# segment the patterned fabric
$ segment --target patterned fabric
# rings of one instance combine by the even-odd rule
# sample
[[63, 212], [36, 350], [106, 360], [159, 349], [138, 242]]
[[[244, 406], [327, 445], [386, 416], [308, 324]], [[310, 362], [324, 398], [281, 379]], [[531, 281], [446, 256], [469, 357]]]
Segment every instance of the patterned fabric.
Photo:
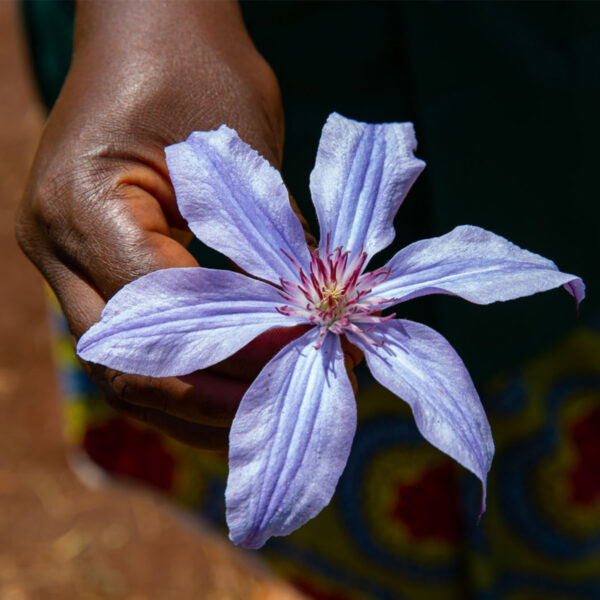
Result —
[[[359, 426], [348, 465], [330, 507], [290, 537], [272, 539], [261, 553], [286, 577], [309, 596], [324, 600], [460, 599], [468, 593], [478, 598], [518, 599], [533, 598], [590, 599], [600, 597], [600, 329], [578, 327], [559, 343], [512, 373], [492, 379], [482, 390], [498, 448], [489, 483], [488, 508], [479, 526], [475, 521], [479, 497], [478, 480], [421, 439], [408, 408], [388, 391], [376, 385], [362, 386], [358, 398]], [[195, 451], [112, 412], [75, 360], [62, 316], [52, 300], [55, 351], [65, 403], [65, 435], [72, 448], [85, 451], [94, 462], [115, 476], [133, 479], [167, 493], [172, 499], [225, 529], [223, 500], [226, 465], [223, 459]]]

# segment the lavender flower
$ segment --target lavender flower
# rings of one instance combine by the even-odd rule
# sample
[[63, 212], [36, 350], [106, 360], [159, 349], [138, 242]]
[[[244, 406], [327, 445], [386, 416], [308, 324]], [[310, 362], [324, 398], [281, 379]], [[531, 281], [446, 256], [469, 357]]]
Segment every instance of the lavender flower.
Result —
[[412, 155], [416, 145], [412, 123], [364, 124], [332, 113], [324, 127], [310, 184], [322, 235], [320, 248], [312, 252], [306, 244], [302, 227], [292, 211], [281, 175], [229, 128], [193, 133], [186, 141], [166, 148], [167, 162], [181, 212], [198, 239], [223, 253], [257, 280], [234, 272], [195, 268], [169, 269], [153, 272], [124, 287], [108, 303], [99, 321], [81, 338], [77, 349], [81, 358], [130, 373], [159, 377], [186, 374], [224, 360], [267, 329], [310, 323], [315, 327], [282, 349], [262, 370], [241, 401], [230, 432], [229, 475], [226, 492], [227, 517], [231, 539], [240, 546], [259, 548], [273, 535], [287, 535], [320, 512], [329, 502], [346, 463], [356, 427], [356, 407], [338, 336], [343, 335], [363, 351], [373, 376], [411, 406], [419, 430], [427, 440], [480, 478], [485, 502], [485, 485], [494, 450], [489, 424], [466, 367], [446, 339], [425, 325], [381, 315], [380, 310], [422, 295], [438, 293], [456, 295], [478, 304], [503, 301], [563, 286], [579, 301], [584, 297], [584, 284], [577, 276], [561, 273], [551, 261], [522, 249], [499, 236], [474, 226], [461, 226], [440, 237], [419, 241], [398, 252], [385, 266], [370, 273], [363, 272], [371, 257], [394, 240], [393, 217], [425, 164]]

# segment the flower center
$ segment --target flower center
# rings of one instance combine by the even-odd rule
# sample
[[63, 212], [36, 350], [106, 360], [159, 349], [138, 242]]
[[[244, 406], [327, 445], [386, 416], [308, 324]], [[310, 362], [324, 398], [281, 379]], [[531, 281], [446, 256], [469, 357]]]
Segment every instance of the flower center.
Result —
[[321, 289], [322, 298], [317, 306], [320, 309], [325, 310], [334, 306], [337, 308], [344, 296], [345, 292], [344, 288], [337, 282], [331, 282]]
[[310, 271], [306, 273], [302, 267], [282, 250], [298, 271], [298, 280], [294, 282], [280, 279], [282, 290], [280, 294], [287, 304], [275, 309], [283, 315], [305, 317], [309, 322], [321, 328], [318, 348], [327, 331], [342, 335], [347, 329], [367, 339], [370, 343], [377, 343], [365, 334], [379, 323], [395, 316], [382, 317], [376, 314], [382, 304], [390, 300], [371, 294], [374, 288], [390, 276], [390, 268], [383, 267], [372, 272], [363, 274], [362, 271], [367, 260], [367, 253], [362, 251], [349, 261], [350, 252], [344, 252], [342, 246], [330, 251], [328, 234], [324, 256], [317, 250], [311, 251]]

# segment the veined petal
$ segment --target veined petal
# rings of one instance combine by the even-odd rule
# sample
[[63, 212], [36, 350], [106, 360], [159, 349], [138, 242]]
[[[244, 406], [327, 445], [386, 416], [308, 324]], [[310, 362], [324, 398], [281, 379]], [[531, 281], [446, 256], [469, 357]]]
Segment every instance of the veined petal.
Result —
[[289, 327], [305, 321], [297, 318], [280, 315], [274, 309], [282, 301], [275, 287], [234, 272], [192, 267], [159, 270], [146, 275], [125, 286], [109, 301], [102, 314], [101, 320], [90, 328], [79, 340], [77, 352], [81, 358], [125, 372], [158, 377], [187, 374], [214, 364], [230, 356], [264, 331], [274, 327]]
[[315, 328], [291, 343], [266, 365], [241, 402], [230, 432], [229, 473], [226, 492], [227, 518], [232, 542], [250, 548], [260, 548], [271, 536], [288, 534], [316, 515], [329, 503], [347, 460], [356, 427], [356, 408], [352, 389], [345, 370], [339, 337], [333, 334], [327, 334], [319, 350], [315, 349], [319, 329]]
[[170, 176], [175, 190], [179, 209], [192, 231], [202, 242], [224, 254], [245, 271], [257, 277], [278, 283], [280, 276], [290, 280], [298, 272], [280, 250], [282, 249], [306, 270], [310, 258], [302, 226], [290, 206], [288, 194], [278, 171], [253, 149], [239, 138], [234, 130], [222, 125], [217, 131], [193, 132], [185, 142], [172, 145], [165, 149]]
[[363, 248], [370, 257], [390, 244], [395, 236], [393, 221], [395, 215], [410, 188], [426, 164], [414, 156], [416, 141], [412, 123], [367, 124], [345, 118], [334, 112], [329, 117], [322, 131], [315, 166], [310, 177], [310, 187], [320, 225], [321, 245], [325, 243], [326, 233], [330, 234], [330, 248], [341, 246], [355, 255]]
[[485, 506], [485, 486], [494, 451], [494, 447], [489, 424], [469, 374], [461, 359], [443, 336], [424, 325], [406, 320], [391, 320], [379, 325], [369, 332], [370, 336], [384, 340], [381, 347], [371, 345], [355, 334], [347, 333], [349, 341], [362, 349], [374, 378], [410, 405], [419, 431], [432, 444], [471, 471], [481, 480], [483, 488], [482, 512]]
[[391, 276], [373, 290], [372, 295], [393, 298], [398, 302], [425, 295], [438, 293], [456, 295], [474, 303], [483, 304], [514, 299], [562, 286], [573, 296], [578, 304], [585, 297], [585, 287], [581, 279], [573, 275], [560, 272], [553, 262], [539, 255], [520, 248], [503, 237], [475, 226], [463, 225], [442, 236], [418, 241], [399, 251], [385, 266], [391, 270]]

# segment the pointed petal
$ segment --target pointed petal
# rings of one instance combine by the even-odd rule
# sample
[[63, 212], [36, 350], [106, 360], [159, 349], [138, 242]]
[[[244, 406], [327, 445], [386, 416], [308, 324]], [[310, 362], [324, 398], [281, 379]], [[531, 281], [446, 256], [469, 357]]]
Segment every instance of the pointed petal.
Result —
[[192, 267], [154, 271], [125, 286], [109, 301], [102, 314], [101, 320], [90, 328], [79, 340], [77, 351], [81, 358], [125, 372], [158, 377], [187, 374], [219, 362], [234, 353], [264, 331], [274, 327], [288, 327], [301, 323], [299, 319], [278, 314], [274, 307], [282, 303], [277, 289], [270, 285], [233, 272]]
[[366, 342], [354, 333], [347, 334], [349, 341], [363, 350], [369, 367], [375, 379], [409, 404], [412, 410], [418, 429], [429, 442], [471, 471], [481, 480], [483, 488], [482, 511], [485, 505], [485, 486], [494, 451], [494, 447], [490, 427], [483, 408], [468, 372], [460, 358], [444, 337], [425, 325], [406, 320], [390, 320], [378, 326], [368, 334], [383, 339], [383, 347], [376, 347]]
[[395, 298], [397, 302], [425, 295], [438, 293], [456, 295], [474, 303], [481, 304], [514, 299], [562, 286], [573, 295], [578, 305], [585, 295], [585, 287], [581, 279], [573, 275], [560, 272], [553, 262], [541, 256], [520, 248], [504, 238], [493, 233], [475, 226], [463, 225], [442, 236], [416, 242], [399, 251], [386, 266], [391, 269], [391, 276], [372, 291], [375, 296]]
[[233, 543], [250, 548], [260, 548], [271, 536], [288, 534], [316, 515], [329, 503], [347, 460], [356, 426], [356, 408], [352, 390], [344, 365], [344, 359], [338, 335], [328, 334], [319, 350], [314, 348], [319, 333], [317, 327], [285, 347], [263, 370], [243, 398], [232, 426], [230, 435], [229, 474], [226, 492], [227, 519]]
[[328, 119], [322, 131], [315, 165], [310, 178], [310, 186], [319, 221], [322, 245], [329, 232], [331, 249], [342, 246], [354, 255], [363, 247], [370, 257], [390, 244], [395, 236], [393, 221], [395, 215], [414, 181], [425, 166], [424, 162], [414, 157], [416, 142], [412, 123], [367, 124], [345, 118], [334, 112]]
[[222, 125], [217, 131], [193, 132], [185, 142], [169, 146], [165, 150], [170, 175], [176, 194], [179, 209], [192, 231], [202, 242], [224, 254], [245, 271], [257, 277], [278, 283], [280, 277], [296, 279], [297, 271], [283, 254], [281, 248], [306, 269], [310, 259], [302, 227], [290, 206], [288, 194], [278, 171], [253, 149], [241, 140], [234, 130]]

